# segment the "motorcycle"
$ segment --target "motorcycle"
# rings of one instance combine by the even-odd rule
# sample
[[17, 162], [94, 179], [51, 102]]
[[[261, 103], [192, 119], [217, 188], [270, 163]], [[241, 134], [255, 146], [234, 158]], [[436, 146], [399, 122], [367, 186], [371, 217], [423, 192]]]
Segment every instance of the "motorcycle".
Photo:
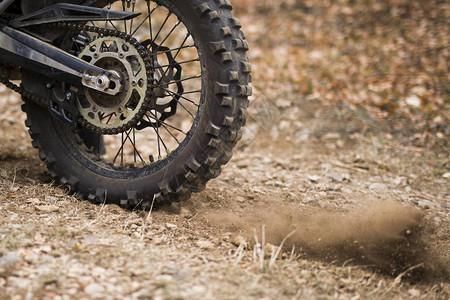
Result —
[[[77, 197], [96, 203], [115, 203], [128, 208], [140, 207], [146, 209], [187, 199], [192, 193], [203, 190], [207, 181], [218, 176], [222, 166], [230, 160], [233, 148], [240, 139], [247, 116], [248, 98], [251, 94], [251, 68], [246, 54], [248, 46], [239, 21], [231, 14], [232, 7], [228, 0], [73, 0], [69, 1], [47, 0], [1, 0], [0, 5], [0, 82], [21, 95], [23, 99], [22, 109], [27, 115], [26, 123], [34, 148], [38, 149], [40, 158], [46, 165], [51, 175]], [[14, 80], [20, 80], [20, 85], [15, 84]]]

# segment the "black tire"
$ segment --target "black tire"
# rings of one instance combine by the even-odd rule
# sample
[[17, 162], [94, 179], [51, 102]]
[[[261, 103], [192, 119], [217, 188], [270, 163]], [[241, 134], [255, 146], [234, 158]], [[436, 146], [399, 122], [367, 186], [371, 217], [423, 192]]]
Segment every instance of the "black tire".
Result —
[[230, 160], [233, 148], [242, 136], [241, 128], [245, 123], [247, 116], [248, 97], [251, 93], [251, 88], [248, 84], [251, 79], [249, 62], [246, 53], [248, 46], [238, 20], [232, 16], [229, 0], [158, 0], [156, 2], [168, 8], [176, 14], [191, 32], [199, 55], [202, 68], [202, 103], [191, 129], [182, 144], [164, 159], [140, 168], [117, 167], [102, 161], [87, 147], [80, 134], [83, 130], [76, 130], [52, 117], [48, 110], [25, 100], [23, 108], [28, 117], [26, 122], [34, 147], [38, 149], [40, 158], [44, 161], [51, 175], [78, 196], [96, 203], [115, 203], [125, 207], [150, 207], [154, 201], [154, 205], [162, 205], [189, 198], [192, 192], [198, 192], [203, 190], [207, 181], [218, 176], [222, 166]]

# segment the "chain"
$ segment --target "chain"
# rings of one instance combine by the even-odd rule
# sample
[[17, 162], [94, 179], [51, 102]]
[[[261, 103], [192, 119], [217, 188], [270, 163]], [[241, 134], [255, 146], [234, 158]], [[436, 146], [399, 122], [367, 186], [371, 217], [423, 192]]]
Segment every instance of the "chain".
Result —
[[[153, 78], [153, 61], [147, 50], [133, 37], [129, 34], [116, 30], [93, 26], [70, 23], [57, 23], [57, 26], [80, 31], [84, 31], [96, 33], [103, 36], [117, 37], [123, 39], [137, 49], [138, 53], [144, 62], [147, 75], [147, 78]], [[146, 95], [143, 100], [144, 102], [139, 110], [131, 120], [117, 128], [101, 128], [94, 125], [82, 117], [79, 117], [78, 122], [80, 125], [90, 130], [99, 134], [117, 134], [121, 132], [124, 132], [135, 126], [146, 112], [151, 106], [153, 93], [151, 80], [148, 80], [147, 84]], [[0, 82], [10, 89], [19, 94], [25, 99], [30, 100], [36, 104], [43, 107], [47, 107], [49, 101], [45, 99], [25, 90], [22, 86], [16, 85], [0, 75]]]

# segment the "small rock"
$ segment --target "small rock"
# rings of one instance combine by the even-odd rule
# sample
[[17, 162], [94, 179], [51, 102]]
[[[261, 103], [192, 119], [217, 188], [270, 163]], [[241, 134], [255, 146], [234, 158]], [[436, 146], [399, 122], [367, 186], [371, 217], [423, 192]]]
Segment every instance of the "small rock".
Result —
[[211, 249], [215, 248], [215, 246], [212, 242], [205, 240], [200, 240], [196, 242], [196, 244], [199, 248], [204, 249]]
[[35, 206], [36, 210], [47, 213], [55, 212], [59, 210], [59, 207], [55, 205], [44, 205], [40, 206]]
[[18, 263], [20, 259], [20, 256], [15, 252], [10, 252], [0, 257], [0, 268], [8, 268], [12, 267]]
[[245, 198], [241, 196], [237, 196], [236, 199], [237, 201], [242, 203], [247, 201], [246, 200]]
[[41, 203], [40, 199], [36, 198], [28, 198], [26, 201], [26, 203], [36, 205], [42, 204]]
[[387, 185], [382, 183], [373, 183], [369, 185], [369, 189], [371, 190], [378, 191], [383, 191], [387, 190]]
[[418, 108], [421, 106], [421, 99], [416, 95], [411, 95], [405, 99], [405, 103], [411, 106]]
[[329, 175], [329, 177], [332, 181], [337, 182], [341, 182], [343, 181], [343, 177], [337, 174], [331, 174], [333, 175]]
[[191, 211], [189, 209], [182, 207], [180, 211], [180, 215], [182, 215], [185, 219], [189, 219], [193, 217], [193, 215]]
[[29, 279], [21, 278], [12, 276], [8, 278], [8, 285], [10, 285], [22, 290], [29, 289], [32, 283], [33, 282]]
[[157, 236], [152, 239], [152, 241], [155, 245], [159, 245], [165, 242], [166, 238], [164, 234], [163, 236]]
[[89, 295], [101, 294], [104, 293], [105, 290], [103, 286], [99, 284], [94, 283], [90, 283], [92, 284], [87, 285], [84, 289], [85, 292]]
[[50, 253], [52, 250], [51, 246], [47, 245], [43, 245], [45, 246], [42, 246], [38, 249], [42, 252], [45, 253]]
[[17, 187], [11, 186], [13, 187], [10, 187], [9, 191], [12, 192], [16, 192], [21, 188]]
[[317, 183], [320, 178], [319, 176], [315, 175], [308, 175], [308, 178], [311, 182], [316, 183]]
[[45, 198], [46, 201], [49, 202], [57, 202], [58, 200], [58, 198], [53, 196], [46, 195]]
[[170, 223], [166, 223], [166, 228], [170, 229], [174, 230], [172, 229], [177, 229], [177, 225]]
[[409, 291], [408, 289], [408, 294], [409, 294], [414, 297], [420, 297], [421, 293], [419, 290], [415, 289], [410, 289]]
[[448, 172], [442, 175], [444, 176], [441, 177], [448, 179], [450, 178], [450, 172]]
[[33, 252], [26, 254], [24, 258], [25, 261], [31, 264], [36, 262], [39, 258], [39, 256]]
[[129, 220], [128, 223], [130, 225], [134, 224], [137, 225], [141, 226], [142, 224], [142, 218], [136, 218], [138, 219]]
[[340, 138], [340, 134], [338, 133], [333, 132], [329, 132], [322, 136], [322, 138], [323, 140], [338, 139]]
[[439, 227], [441, 225], [442, 221], [439, 217], [436, 216], [433, 220], [434, 221], [434, 225], [437, 227]]

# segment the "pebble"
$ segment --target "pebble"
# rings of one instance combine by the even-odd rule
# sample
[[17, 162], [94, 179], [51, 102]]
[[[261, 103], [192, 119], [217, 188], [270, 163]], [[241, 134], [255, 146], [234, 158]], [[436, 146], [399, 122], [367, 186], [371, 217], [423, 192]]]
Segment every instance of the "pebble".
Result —
[[42, 246], [38, 249], [42, 252], [45, 253], [50, 253], [52, 250], [51, 246], [47, 245], [43, 245], [45, 246]]
[[236, 199], [237, 201], [243, 203], [241, 202], [246, 202], [246, 199], [245, 198], [241, 196], [237, 196]]
[[405, 99], [405, 103], [411, 106], [419, 108], [421, 105], [421, 99], [416, 95], [411, 95]]
[[420, 297], [421, 293], [419, 290], [415, 289], [410, 289], [409, 291], [408, 289], [408, 294], [409, 294], [414, 297]]
[[8, 285], [14, 286], [18, 288], [19, 289], [29, 289], [32, 283], [30, 279], [20, 278], [21, 277], [10, 276], [12, 277], [8, 277]]
[[35, 209], [39, 211], [48, 213], [53, 212], [55, 212], [59, 210], [59, 207], [55, 205], [44, 205], [40, 206], [36, 206]]
[[342, 182], [344, 180], [343, 177], [337, 174], [332, 174], [330, 175], [329, 176], [329, 177], [332, 181], [337, 182]]
[[369, 189], [375, 191], [383, 191], [387, 190], [387, 185], [382, 183], [373, 183], [369, 185]]
[[308, 175], [308, 178], [311, 182], [316, 183], [317, 183], [320, 178], [319, 176], [315, 175]]
[[0, 268], [7, 268], [12, 267], [20, 261], [20, 256], [15, 252], [10, 252], [0, 257]]
[[177, 229], [177, 225], [170, 223], [166, 223], [166, 228], [171, 229]]
[[434, 225], [437, 227], [439, 227], [441, 225], [442, 221], [439, 217], [436, 216], [433, 220], [434, 221]]
[[24, 258], [25, 261], [31, 264], [35, 262], [39, 259], [39, 256], [36, 254], [32, 252], [27, 254], [26, 254]]
[[84, 291], [89, 295], [93, 295], [100, 294], [104, 293], [105, 289], [102, 285], [96, 283], [92, 283], [88, 285], [84, 288]]
[[47, 195], [46, 197], [45, 195], [45, 200], [48, 202], [54, 202], [58, 201], [58, 198], [54, 196], [51, 196]]
[[26, 201], [26, 203], [31, 204], [37, 205], [41, 203], [41, 201], [37, 198], [28, 198]]
[[212, 242], [205, 240], [200, 240], [196, 242], [196, 244], [199, 248], [204, 249], [211, 249], [215, 248], [215, 246]]

